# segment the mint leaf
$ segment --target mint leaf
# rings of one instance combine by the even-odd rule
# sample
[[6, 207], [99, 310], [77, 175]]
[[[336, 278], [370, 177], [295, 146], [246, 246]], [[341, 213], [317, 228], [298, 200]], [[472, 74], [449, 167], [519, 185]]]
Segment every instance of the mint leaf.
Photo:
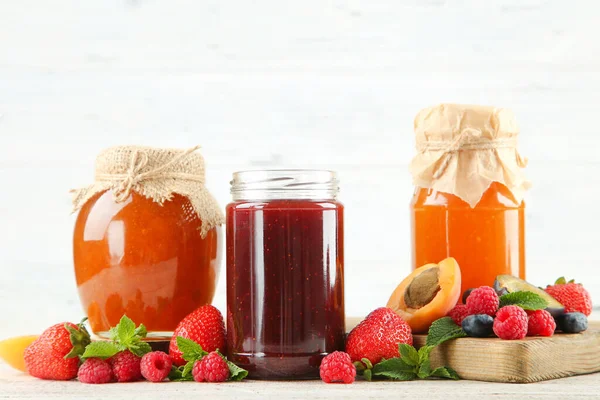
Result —
[[402, 372], [411, 373], [415, 373], [417, 369], [416, 366], [411, 365], [405, 362], [403, 358], [396, 357], [394, 358], [382, 361], [374, 366], [372, 371], [374, 375], [379, 376], [387, 376], [388, 373], [397, 371]]
[[232, 381], [240, 381], [246, 377], [247, 377], [248, 373], [248, 371], [236, 365], [230, 361], [226, 360], [230, 373], [230, 378], [228, 378]]
[[183, 376], [183, 372], [185, 368], [184, 366], [178, 367], [177, 366], [173, 365], [170, 372], [167, 378], [171, 381], [177, 382], [186, 381], [192, 381], [193, 377], [191, 373], [185, 376]]
[[125, 345], [129, 344], [131, 340], [135, 334], [136, 327], [134, 322], [124, 314], [121, 319], [116, 328], [117, 338], [118, 341]]
[[420, 364], [417, 374], [419, 378], [424, 379], [430, 376], [431, 374], [431, 368], [430, 361], [431, 360], [427, 359]]
[[152, 349], [150, 345], [146, 342], [141, 341], [130, 345], [128, 348], [132, 353], [140, 357], [152, 351]]
[[134, 336], [141, 338], [146, 338], [147, 334], [147, 330], [144, 324], [140, 324], [135, 330], [134, 332]]
[[515, 305], [520, 307], [526, 310], [537, 310], [544, 309], [548, 306], [548, 302], [539, 295], [535, 293], [527, 291], [519, 291], [505, 294], [500, 297], [500, 308], [506, 306], [511, 305]]
[[372, 368], [372, 374], [375, 376], [384, 377], [395, 380], [400, 380], [405, 381], [415, 379], [416, 375], [416, 367], [408, 364], [401, 358], [394, 358], [380, 362]]
[[114, 343], [106, 341], [97, 341], [93, 342], [86, 346], [85, 351], [81, 357], [83, 359], [95, 357], [96, 358], [106, 359], [112, 357], [120, 351], [118, 347]]
[[436, 346], [441, 344], [448, 340], [467, 336], [460, 326], [456, 325], [453, 320], [449, 317], [445, 317], [437, 320], [433, 322], [429, 330], [426, 341], [426, 346]]
[[192, 372], [195, 362], [196, 361], [188, 361], [184, 366], [182, 372], [182, 377], [185, 377], [192, 376]]
[[405, 363], [411, 365], [415, 366], [419, 365], [419, 356], [416, 350], [413, 346], [407, 344], [401, 343], [399, 345], [399, 352], [401, 356]]
[[460, 379], [456, 371], [449, 367], [439, 367], [432, 371], [430, 375], [431, 376], [456, 380]]
[[207, 352], [203, 350], [201, 346], [193, 340], [179, 336], [176, 339], [178, 348], [182, 353], [182, 358], [187, 361], [195, 361], [200, 360], [204, 356], [208, 354]]
[[434, 347], [426, 345], [421, 347], [418, 351], [419, 365], [429, 360], [429, 358], [430, 354]]

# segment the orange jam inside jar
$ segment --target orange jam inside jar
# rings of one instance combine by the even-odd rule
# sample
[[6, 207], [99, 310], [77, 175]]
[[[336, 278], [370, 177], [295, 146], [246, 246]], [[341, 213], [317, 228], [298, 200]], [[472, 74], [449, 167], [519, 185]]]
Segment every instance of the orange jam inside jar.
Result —
[[436, 263], [447, 257], [453, 256], [460, 265], [462, 277], [462, 290], [492, 284], [496, 276], [502, 274], [509, 274], [525, 279], [525, 203], [516, 201], [509, 190], [502, 184], [494, 182], [486, 191], [476, 207], [472, 208], [465, 202], [454, 195], [437, 191], [433, 189], [416, 188], [411, 205], [412, 228], [413, 232], [412, 243], [413, 266], [417, 267], [430, 263]]
[[486, 285], [491, 287], [497, 275], [508, 274], [525, 279], [525, 206], [523, 195], [530, 185], [521, 172], [526, 163], [520, 156], [516, 147], [518, 129], [512, 113], [504, 108], [444, 104], [422, 110], [414, 120], [418, 154], [410, 165], [416, 187], [411, 204], [412, 248], [412, 267], [417, 268], [428, 263], [437, 263], [446, 257], [454, 257], [460, 266], [462, 278], [462, 290]]
[[[108, 337], [108, 330], [117, 324], [123, 315], [127, 315], [137, 324], [143, 323], [147, 329], [149, 338], [169, 338], [178, 323], [188, 314], [198, 307], [212, 302], [219, 273], [221, 236], [220, 210], [206, 190], [195, 186], [200, 184], [203, 171], [195, 171], [192, 165], [204, 163], [199, 155], [189, 152], [143, 148], [134, 151], [129, 148], [113, 148], [100, 155], [97, 163], [96, 180], [94, 185], [79, 192], [76, 208], [80, 210], [74, 227], [73, 248], [75, 274], [81, 300], [94, 333], [101, 337]], [[109, 173], [99, 173], [98, 169], [108, 170], [99, 160], [109, 158], [111, 167]], [[142, 176], [129, 189], [126, 176]], [[199, 210], [195, 204], [201, 198], [207, 208]], [[180, 180], [171, 189], [167, 189], [174, 179]], [[204, 220], [211, 220], [211, 225], [204, 224]], [[143, 174], [159, 169], [158, 173]]]

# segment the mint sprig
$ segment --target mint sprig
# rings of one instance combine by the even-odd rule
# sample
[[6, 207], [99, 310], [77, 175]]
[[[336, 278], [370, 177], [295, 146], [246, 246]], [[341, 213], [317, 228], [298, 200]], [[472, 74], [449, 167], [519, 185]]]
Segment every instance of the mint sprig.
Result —
[[84, 359], [94, 357], [105, 359], [109, 358], [122, 351], [128, 350], [140, 357], [152, 350], [149, 344], [143, 340], [147, 335], [147, 329], [142, 323], [136, 328], [135, 323], [125, 315], [121, 319], [117, 326], [110, 329], [109, 334], [111, 341], [98, 341], [90, 343], [86, 346], [85, 351], [81, 357]]
[[407, 381], [417, 379], [425, 379], [433, 377], [451, 379], [459, 379], [458, 373], [449, 367], [439, 367], [432, 370], [430, 360], [430, 353], [437, 346], [449, 340], [466, 336], [466, 333], [457, 325], [453, 321], [450, 317], [445, 317], [435, 321], [431, 326], [428, 333], [426, 344], [417, 351], [413, 346], [401, 343], [398, 348], [400, 356], [382, 361], [373, 366], [365, 359], [360, 362], [355, 362], [358, 371], [368, 380], [375, 378], [379, 378], [403, 381]]
[[[179, 336], [176, 339], [179, 350], [182, 352], [182, 358], [188, 362], [184, 365], [177, 368], [174, 365], [168, 378], [173, 381], [189, 381], [193, 380], [192, 372], [194, 364], [208, 354], [198, 343], [190, 339]], [[243, 379], [248, 375], [248, 371], [232, 363], [223, 355], [217, 350], [218, 355], [225, 360], [228, 366], [230, 374], [229, 380], [234, 381], [239, 381]]]
[[526, 310], [537, 310], [544, 309], [548, 307], [548, 302], [543, 298], [539, 295], [533, 292], [527, 291], [518, 291], [514, 292], [505, 294], [500, 297], [500, 301], [499, 308], [510, 305], [515, 305], [520, 307]]

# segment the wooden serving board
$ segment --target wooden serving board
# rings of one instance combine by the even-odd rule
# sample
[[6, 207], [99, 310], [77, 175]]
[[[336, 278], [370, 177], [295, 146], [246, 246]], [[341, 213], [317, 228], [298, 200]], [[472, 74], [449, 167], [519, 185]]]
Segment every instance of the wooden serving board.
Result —
[[[587, 374], [600, 371], [600, 322], [591, 322], [588, 330], [580, 334], [562, 334], [558, 333], [551, 337], [534, 337], [511, 341], [494, 338], [461, 338], [444, 343], [432, 351], [431, 356], [432, 367], [449, 366], [456, 370], [462, 379], [496, 382], [529, 383], [577, 375]], [[414, 344], [416, 349], [425, 344], [426, 335], [414, 335]], [[349, 325], [354, 326], [355, 320], [348, 320]]]

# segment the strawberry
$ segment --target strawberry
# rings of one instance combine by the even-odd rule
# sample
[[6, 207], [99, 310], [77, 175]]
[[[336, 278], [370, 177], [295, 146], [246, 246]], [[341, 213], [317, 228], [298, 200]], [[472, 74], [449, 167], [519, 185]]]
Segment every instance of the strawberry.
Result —
[[192, 340], [201, 346], [204, 351], [209, 353], [218, 350], [224, 353], [226, 344], [226, 334], [224, 321], [222, 315], [218, 309], [211, 305], [206, 305], [197, 309], [184, 318], [178, 325], [175, 330], [172, 337], [169, 348], [169, 353], [172, 358], [175, 365], [180, 366], [187, 362], [182, 358], [182, 353], [178, 347], [177, 342], [177, 337], [180, 336]]
[[69, 380], [74, 379], [77, 375], [79, 364], [79, 356], [84, 352], [85, 348], [90, 342], [90, 337], [82, 322], [78, 325], [67, 323], [60, 323], [52, 326], [43, 332], [31, 345], [26, 348], [24, 355], [24, 359], [27, 371], [31, 375], [40, 379], [59, 380]]
[[410, 326], [398, 315], [390, 308], [381, 307], [373, 311], [348, 334], [346, 345], [346, 351], [350, 356], [353, 362], [362, 360], [364, 358], [368, 359], [373, 365], [381, 361], [382, 358], [388, 359], [396, 357], [400, 357], [399, 350], [399, 343], [412, 345], [413, 341], [412, 332]]
[[580, 312], [588, 316], [591, 314], [592, 308], [592, 303], [590, 293], [580, 284], [574, 283], [574, 280], [567, 282], [565, 278], [561, 277], [556, 281], [554, 285], [548, 285], [545, 291], [553, 297], [565, 307], [565, 313], [576, 312]]

